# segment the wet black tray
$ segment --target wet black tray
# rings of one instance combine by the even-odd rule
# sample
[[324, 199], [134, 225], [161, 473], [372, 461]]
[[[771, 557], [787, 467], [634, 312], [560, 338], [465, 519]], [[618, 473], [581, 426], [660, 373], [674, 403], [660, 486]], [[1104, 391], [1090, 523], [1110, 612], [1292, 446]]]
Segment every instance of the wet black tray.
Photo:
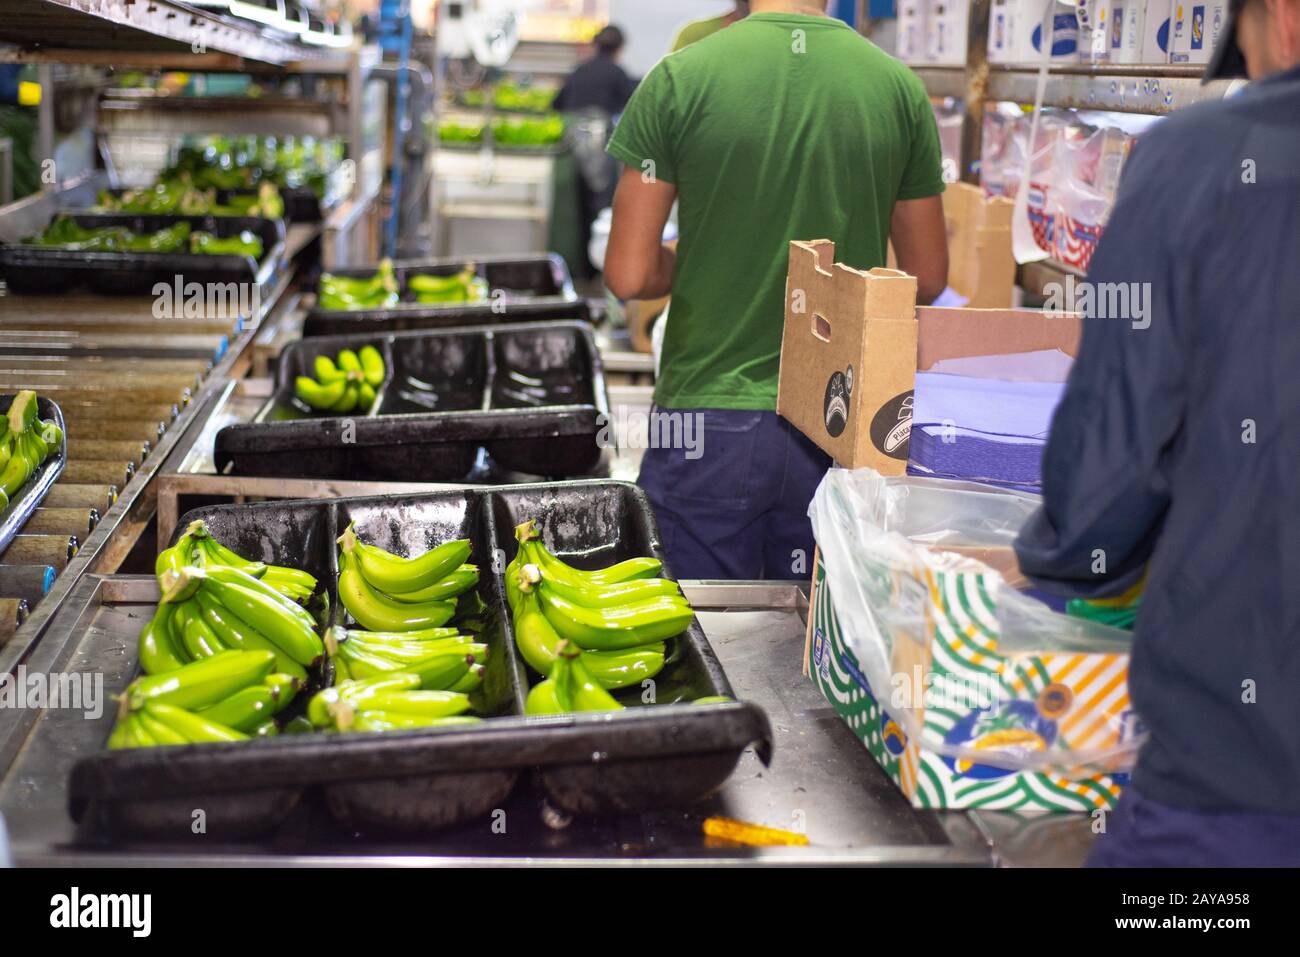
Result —
[[[54, 453], [49, 455], [0, 513], [0, 561], [4, 551], [45, 497], [62, 472], [67, 460], [67, 439], [65, 423], [60, 409], [55, 402], [38, 394], [37, 399], [38, 417], [43, 420], [53, 420], [64, 433], [63, 445]], [[0, 414], [7, 413], [16, 397], [15, 393], [0, 394]]]
[[285, 229], [284, 220], [270, 220], [258, 217], [153, 215], [75, 212], [68, 214], [83, 228], [122, 226], [136, 233], [152, 233], [183, 220], [190, 222], [193, 231], [207, 231], [223, 239], [247, 230], [263, 239], [263, 256], [259, 262], [249, 256], [150, 252], [77, 251], [21, 244], [0, 246], [0, 275], [12, 293], [27, 294], [60, 293], [83, 287], [104, 294], [152, 295], [157, 283], [174, 286], [179, 275], [185, 283], [254, 283], [260, 288], [267, 288], [283, 256]]
[[[394, 271], [402, 301], [394, 305], [373, 309], [335, 310], [313, 307], [306, 316], [304, 335], [338, 334], [359, 328], [355, 322], [387, 322], [405, 318], [419, 321], [421, 325], [389, 326], [392, 330], [433, 327], [439, 318], [446, 318], [442, 325], [474, 322], [518, 321], [519, 310], [526, 305], [558, 305], [562, 310], [537, 317], [542, 318], [587, 318], [587, 314], [577, 315], [574, 310], [579, 302], [566, 263], [557, 253], [534, 256], [494, 256], [394, 262]], [[413, 274], [448, 276], [460, 273], [470, 262], [476, 266], [476, 275], [486, 283], [494, 300], [476, 304], [456, 303], [442, 305], [416, 302], [416, 294], [407, 288], [406, 278]], [[377, 266], [333, 270], [334, 275], [353, 278], [364, 278], [375, 274]], [[352, 325], [335, 326], [331, 323], [341, 318], [352, 320]]]
[[[523, 705], [532, 675], [516, 652], [501, 574], [514, 549], [513, 526], [530, 517], [538, 520], [547, 546], [577, 566], [598, 567], [644, 553], [664, 557], [649, 504], [640, 490], [627, 482], [595, 481], [319, 501], [276, 502], [203, 508], [185, 515], [179, 528], [202, 516], [219, 540], [250, 558], [308, 568], [329, 588], [334, 623], [344, 620], [334, 589], [335, 538], [353, 520], [363, 538], [396, 552], [414, 553], [456, 537], [474, 538], [473, 560], [484, 570], [478, 592], [488, 607], [483, 635], [490, 647], [484, 693], [490, 709], [501, 715], [464, 730], [338, 735], [314, 733], [222, 745], [97, 753], [74, 765], [69, 782], [70, 813], [85, 829], [114, 836], [188, 837], [194, 808], [205, 810], [208, 841], [271, 834], [302, 800], [321, 800], [335, 819], [362, 832], [421, 832], [486, 816], [501, 805], [521, 775], [533, 770], [548, 799], [567, 813], [586, 815], [657, 810], [690, 804], [716, 791], [730, 775], [744, 749], [754, 744], [765, 763], [770, 757], [772, 733], [762, 709], [742, 702], [705, 706], [677, 704], [708, 695], [732, 695], [731, 687], [697, 621], [673, 642], [668, 664], [655, 680], [656, 706], [641, 705], [641, 687], [620, 692], [628, 711], [523, 718]], [[113, 718], [101, 718], [106, 741]]]
[[[588, 324], [577, 322], [550, 322], [515, 325], [479, 326], [428, 332], [311, 338], [289, 344], [279, 358], [276, 391], [251, 423], [227, 426], [215, 436], [214, 454], [217, 471], [255, 476], [393, 481], [477, 481], [481, 450], [498, 471], [554, 478], [587, 477], [607, 462], [598, 438], [610, 419], [601, 359]], [[294, 397], [294, 377], [311, 374], [316, 355], [336, 356], [345, 347], [355, 351], [370, 343], [383, 353], [388, 375], [369, 414], [341, 415], [313, 411]]]

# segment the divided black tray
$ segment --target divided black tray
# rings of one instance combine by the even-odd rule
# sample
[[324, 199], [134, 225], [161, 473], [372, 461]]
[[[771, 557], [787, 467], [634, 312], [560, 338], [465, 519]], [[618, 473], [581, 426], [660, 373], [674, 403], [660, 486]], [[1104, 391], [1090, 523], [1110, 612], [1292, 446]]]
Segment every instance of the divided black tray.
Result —
[[[43, 420], [53, 420], [64, 434], [63, 443], [57, 451], [49, 455], [0, 513], [0, 560], [12, 540], [40, 504], [63, 470], [67, 460], [67, 439], [65, 423], [60, 409], [55, 402], [37, 394], [38, 417]], [[15, 393], [0, 394], [0, 412], [7, 412], [16, 396]]]
[[[520, 776], [532, 769], [551, 803], [572, 814], [638, 813], [688, 805], [718, 790], [751, 744], [766, 764], [773, 736], [764, 711], [741, 701], [701, 707], [682, 703], [707, 695], [732, 695], [731, 687], [697, 621], [673, 641], [668, 663], [655, 681], [656, 706], [642, 706], [639, 686], [619, 692], [627, 711], [523, 717], [523, 705], [532, 676], [515, 649], [512, 624], [504, 598], [503, 569], [515, 550], [513, 526], [528, 518], [537, 519], [547, 546], [577, 566], [599, 567], [637, 555], [663, 556], [651, 509], [641, 490], [628, 482], [592, 481], [344, 499], [215, 506], [190, 512], [179, 525], [203, 517], [219, 540], [250, 558], [308, 568], [329, 590], [332, 624], [345, 620], [335, 589], [335, 537], [353, 520], [363, 538], [399, 553], [415, 554], [454, 537], [474, 539], [473, 559], [483, 571], [478, 594], [489, 607], [483, 637], [490, 647], [484, 692], [491, 709], [500, 714], [470, 728], [381, 734], [304, 734], [219, 745], [104, 751], [77, 761], [69, 781], [70, 813], [85, 829], [118, 837], [187, 837], [194, 807], [205, 809], [208, 839], [234, 839], [269, 834], [305, 799], [321, 798], [335, 820], [362, 832], [423, 832], [485, 816], [504, 801]], [[114, 716], [101, 718], [106, 741]]]
[[[394, 272], [402, 302], [377, 309], [333, 310], [314, 306], [307, 314], [303, 335], [339, 334], [349, 329], [357, 329], [356, 321], [387, 322], [403, 317], [421, 321], [420, 325], [394, 326], [389, 328], [430, 328], [440, 316], [449, 318], [441, 324], [463, 324], [467, 322], [518, 321], [511, 315], [524, 304], [553, 304], [562, 306], [562, 312], [548, 314], [539, 318], [588, 318], [575, 315], [574, 308], [578, 302], [569, 271], [562, 257], [555, 253], [533, 256], [492, 256], [394, 262]], [[494, 301], [475, 304], [458, 303], [442, 304], [420, 303], [406, 285], [407, 276], [414, 274], [449, 276], [461, 272], [470, 262], [476, 266], [476, 275], [487, 283], [489, 290], [498, 297], [494, 308], [508, 312], [493, 311]], [[334, 275], [353, 278], [373, 276], [378, 266], [333, 270]], [[342, 318], [351, 320], [353, 325], [332, 326], [330, 322]]]
[[[557, 322], [456, 328], [436, 331], [312, 338], [291, 343], [279, 357], [276, 391], [251, 423], [227, 426], [217, 433], [213, 449], [217, 471], [256, 476], [423, 482], [478, 480], [480, 450], [485, 450], [493, 466], [507, 472], [555, 478], [587, 477], [607, 461], [598, 439], [610, 416], [600, 356], [587, 323]], [[388, 376], [368, 414], [343, 415], [314, 412], [294, 397], [294, 379], [299, 375], [313, 375], [313, 360], [322, 353], [333, 358], [345, 347], [355, 351], [370, 343], [383, 353]]]
[[136, 233], [151, 233], [187, 220], [194, 231], [206, 231], [224, 239], [247, 230], [263, 239], [263, 256], [259, 262], [249, 256], [150, 252], [77, 251], [21, 244], [0, 246], [0, 275], [11, 292], [22, 294], [47, 294], [65, 292], [82, 286], [104, 294], [151, 294], [158, 283], [173, 287], [179, 275], [185, 283], [253, 283], [264, 289], [273, 277], [283, 256], [285, 229], [283, 220], [270, 220], [258, 217], [155, 215], [71, 212], [70, 216], [83, 228], [122, 226]]

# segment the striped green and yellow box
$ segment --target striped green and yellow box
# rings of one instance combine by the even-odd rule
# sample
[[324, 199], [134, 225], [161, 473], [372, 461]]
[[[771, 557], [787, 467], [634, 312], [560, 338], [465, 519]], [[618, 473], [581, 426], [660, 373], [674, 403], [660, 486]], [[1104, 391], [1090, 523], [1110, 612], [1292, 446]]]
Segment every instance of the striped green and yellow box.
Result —
[[1008, 655], [998, 651], [998, 623], [992, 595], [996, 594], [996, 572], [916, 570], [927, 586], [926, 647], [900, 667], [900, 649], [895, 647], [894, 686], [878, 695], [870, 686], [842, 631], [825, 582], [825, 568], [818, 554], [814, 567], [806, 666], [814, 684], [916, 808], [981, 808], [1024, 811], [1086, 812], [1114, 806], [1127, 775], [1099, 773], [1088, 777], [1003, 768], [960, 760], [933, 751], [911, 740], [889, 711], [898, 693], [921, 688], [924, 736], [967, 748], [1041, 750], [1054, 746], [1076, 751], [1104, 748], [1129, 739], [1137, 730], [1126, 687], [1128, 655], [1053, 652]]

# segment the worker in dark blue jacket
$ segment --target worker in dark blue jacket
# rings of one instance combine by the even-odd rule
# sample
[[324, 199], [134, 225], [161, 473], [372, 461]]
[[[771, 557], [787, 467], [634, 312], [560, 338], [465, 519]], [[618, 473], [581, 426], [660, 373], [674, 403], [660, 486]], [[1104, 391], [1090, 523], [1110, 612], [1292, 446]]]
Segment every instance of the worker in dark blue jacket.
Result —
[[1114, 210], [1089, 271], [1095, 301], [1139, 302], [1142, 314], [1086, 316], [1081, 349], [1051, 431], [1043, 465], [1043, 504], [1015, 543], [1022, 570], [1041, 588], [1084, 598], [1113, 597], [1145, 579], [1128, 678], [1133, 704], [1149, 733], [1132, 778], [1089, 861], [1108, 866], [1300, 865], [1300, 0], [1235, 0], [1206, 78], [1248, 74], [1255, 82], [1233, 97], [1180, 110], [1140, 138], [1125, 170]]

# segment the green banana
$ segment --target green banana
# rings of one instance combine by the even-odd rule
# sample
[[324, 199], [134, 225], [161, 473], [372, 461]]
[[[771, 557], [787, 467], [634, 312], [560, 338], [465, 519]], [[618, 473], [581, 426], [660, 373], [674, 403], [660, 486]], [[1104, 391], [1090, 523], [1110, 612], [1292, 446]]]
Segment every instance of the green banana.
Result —
[[141, 715], [134, 715], [127, 733], [131, 741], [129, 747], [152, 747], [158, 744], [157, 740], [144, 724]]
[[316, 380], [322, 384], [328, 384], [346, 377], [346, 372], [338, 368], [330, 357], [323, 355], [319, 355], [314, 358], [313, 367]]
[[528, 520], [515, 528], [516, 539], [522, 544], [532, 540], [548, 559], [543, 564], [543, 568], [549, 563], [562, 568], [575, 575], [580, 576], [594, 585], [609, 585], [640, 578], [656, 577], [662, 570], [662, 562], [658, 559], [650, 557], [638, 557], [626, 560], [603, 569], [589, 571], [574, 568], [561, 560], [542, 545], [534, 520]]
[[57, 424], [52, 421], [41, 422], [41, 438], [46, 444], [47, 448], [53, 449], [57, 449], [61, 447], [64, 439], [64, 432]]
[[374, 388], [378, 388], [385, 378], [386, 370], [382, 355], [378, 349], [371, 345], [365, 345], [359, 351], [358, 357], [365, 379], [366, 384]]
[[37, 394], [31, 390], [20, 390], [15, 396], [7, 413], [9, 431], [15, 435], [21, 434], [29, 429], [35, 421], [37, 416]]
[[245, 733], [250, 732], [258, 725], [272, 717], [275, 711], [274, 704], [274, 694], [271, 688], [264, 684], [248, 686], [233, 694], [217, 704], [201, 709], [197, 713], [205, 719]]
[[134, 719], [134, 715], [129, 715], [125, 718], [119, 717], [115, 723], [107, 742], [107, 748], [114, 750], [129, 746], [127, 743], [130, 726]]
[[142, 713], [135, 718], [147, 732], [151, 739], [158, 745], [186, 745], [190, 743], [186, 738], [166, 724], [154, 718], [147, 713]]
[[675, 636], [687, 628], [695, 615], [688, 605], [671, 599], [661, 598], [608, 609], [595, 609], [577, 605], [543, 587], [539, 592], [539, 602], [545, 617], [559, 635], [585, 649], [598, 650], [616, 650], [632, 648]]
[[[12, 437], [6, 436], [0, 440], [0, 472], [4, 471], [8, 464], [12, 455], [13, 444]], [[0, 421], [4, 421], [1, 416]]]
[[470, 636], [462, 635], [456, 627], [440, 627], [402, 632], [373, 631], [337, 628], [340, 640], [349, 639], [359, 639], [365, 641], [380, 641], [395, 639], [406, 642], [413, 641], [438, 641], [446, 639], [455, 639], [473, 640]]
[[151, 700], [144, 707], [145, 715], [166, 725], [190, 743], [211, 743], [247, 740], [247, 735], [217, 723], [178, 707]]
[[485, 666], [474, 663], [466, 656], [455, 656], [449, 655], [445, 657], [431, 658], [424, 661], [409, 665], [401, 670], [414, 674], [420, 678], [420, 687], [427, 690], [451, 690], [468, 675], [477, 675], [481, 678], [485, 671]]
[[328, 410], [342, 400], [349, 384], [345, 377], [326, 383], [321, 383], [307, 376], [297, 376], [294, 383], [295, 396], [310, 407], [317, 410]]
[[279, 728], [274, 719], [269, 719], [254, 727], [250, 733], [250, 737], [266, 737], [277, 736], [280, 732]]
[[373, 406], [377, 396], [375, 389], [367, 382], [362, 382], [358, 388], [358, 408], [364, 412], [368, 412]]
[[481, 664], [472, 666], [460, 679], [446, 686], [445, 690], [466, 694], [470, 694], [481, 687], [486, 669]]
[[188, 656], [192, 659], [210, 658], [228, 649], [217, 637], [202, 616], [202, 612], [193, 599], [179, 605], [176, 612], [180, 638]]
[[223, 581], [209, 577], [203, 585], [217, 602], [232, 612], [300, 665], [309, 666], [324, 653], [324, 646], [319, 636], [300, 619], [286, 613], [284, 607], [263, 594], [241, 584]]
[[333, 665], [333, 683], [337, 684], [352, 679], [351, 673], [344, 659], [340, 657], [332, 657], [331, 661]]
[[359, 372], [364, 371], [357, 353], [350, 349], [342, 349], [338, 355], [336, 361], [339, 369], [346, 373]]
[[340, 569], [338, 583], [339, 599], [347, 610], [365, 629], [375, 631], [401, 631], [443, 626], [455, 613], [455, 603], [450, 601], [407, 604], [393, 600], [374, 590], [368, 583], [360, 570], [352, 552], [344, 551], [339, 558]]
[[145, 625], [140, 634], [138, 642], [138, 656], [143, 670], [148, 674], [158, 674], [176, 669], [184, 666], [186, 662], [173, 644], [170, 625], [176, 606], [172, 604], [160, 604], [154, 615]]
[[[545, 571], [537, 564], [530, 562], [519, 567], [517, 571], [520, 590], [527, 590], [544, 581], [544, 586], [572, 602], [592, 608], [608, 608], [658, 598], [671, 598], [685, 603], [685, 599], [675, 581], [661, 578], [650, 578], [597, 586], [577, 580], [549, 565]], [[533, 555], [537, 554], [537, 549], [532, 549]]]
[[449, 717], [469, 710], [470, 703], [467, 695], [446, 691], [412, 690], [408, 691], [394, 691], [376, 694], [367, 699], [364, 710], [375, 710], [398, 714], [429, 718]]
[[262, 579], [279, 590], [292, 587], [310, 594], [314, 591], [317, 585], [317, 579], [305, 570], [276, 565], [268, 565]]
[[525, 706], [525, 714], [530, 715], [567, 713], [569, 709], [558, 698], [558, 687], [553, 679], [547, 678], [531, 688], [527, 696]]
[[329, 411], [341, 414], [347, 414], [355, 410], [360, 400], [360, 394], [358, 385], [354, 381], [348, 380], [343, 396], [336, 402], [328, 407]]
[[17, 444], [13, 447], [9, 460], [0, 474], [0, 486], [8, 497], [12, 498], [16, 493], [26, 482], [34, 470], [34, 466], [27, 456], [26, 449], [19, 435]]
[[317, 627], [316, 619], [306, 610], [290, 598], [271, 585], [237, 568], [219, 565], [205, 568], [206, 579], [229, 584], [240, 585], [253, 592], [261, 595], [312, 631]]
[[480, 579], [478, 567], [472, 564], [464, 564], [441, 579], [426, 587], [415, 591], [397, 594], [392, 594], [388, 596], [404, 603], [417, 603], [434, 600], [447, 600], [455, 598], [477, 585]]
[[272, 692], [274, 713], [278, 714], [290, 705], [300, 689], [306, 685], [305, 681], [291, 674], [283, 673], [272, 673], [265, 678], [264, 683]]
[[584, 663], [585, 655], [575, 646], [562, 641], [552, 675], [557, 687], [557, 697], [574, 711], [592, 711], [623, 710], [624, 706], [615, 699], [594, 680]]
[[185, 708], [201, 708], [209, 706], [250, 685], [260, 683], [270, 673], [275, 661], [274, 656], [265, 652], [230, 652], [221, 653], [166, 673], [138, 678], [127, 687], [126, 695], [132, 709], [137, 710], [147, 702], [154, 701]]
[[203, 591], [196, 596], [204, 620], [222, 643], [228, 647], [245, 651], [268, 651], [275, 655], [275, 671], [305, 682], [308, 674], [304, 667], [278, 646], [253, 629], [217, 601], [210, 593]]
[[389, 595], [401, 595], [429, 587], [463, 565], [469, 558], [472, 550], [470, 540], [465, 539], [448, 542], [434, 548], [415, 558], [403, 558], [375, 546], [362, 543], [357, 539], [354, 525], [349, 525], [338, 542], [345, 553], [350, 553], [355, 557], [361, 574], [374, 589]]
[[462, 715], [436, 719], [412, 719], [408, 716], [397, 716], [382, 712], [362, 712], [355, 715], [349, 728], [340, 730], [348, 730], [358, 732], [383, 732], [414, 729], [434, 729], [470, 726], [480, 724], [482, 720], [472, 716]]

